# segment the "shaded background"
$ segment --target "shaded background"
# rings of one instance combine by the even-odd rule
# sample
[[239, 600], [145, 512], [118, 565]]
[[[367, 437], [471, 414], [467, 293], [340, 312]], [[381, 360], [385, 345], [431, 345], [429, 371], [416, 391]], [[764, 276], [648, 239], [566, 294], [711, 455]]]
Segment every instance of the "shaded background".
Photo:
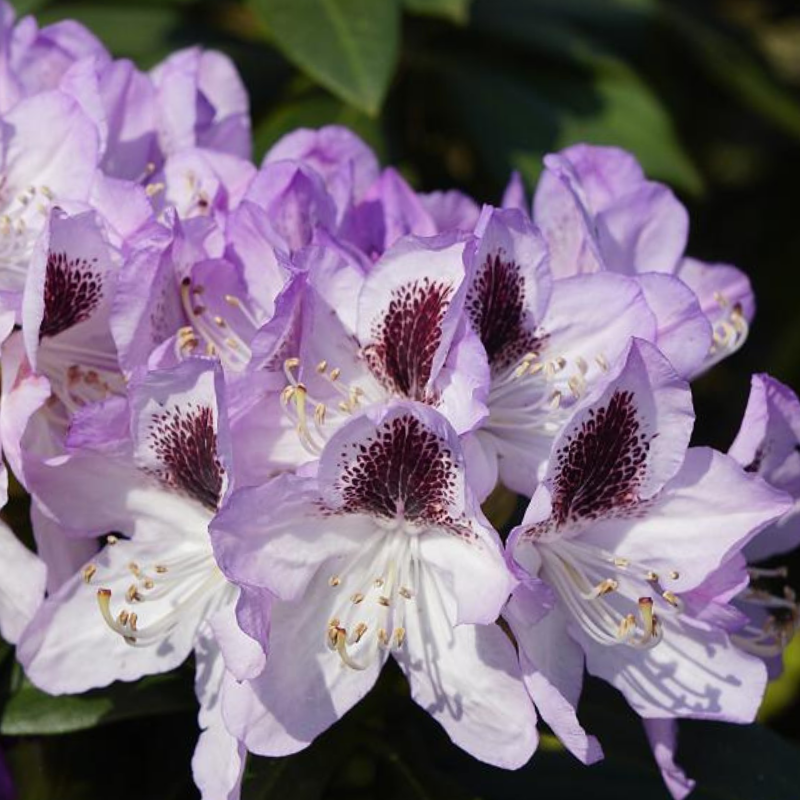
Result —
[[[800, 7], [787, 0], [369, 0], [114, 0], [78, 3], [15, 0], [19, 13], [34, 12], [43, 25], [67, 17], [86, 23], [118, 57], [130, 57], [145, 69], [177, 48], [194, 44], [222, 49], [235, 59], [251, 95], [256, 161], [275, 140], [292, 128], [336, 122], [350, 126], [375, 148], [384, 164], [396, 164], [420, 191], [458, 187], [481, 201], [498, 202], [512, 167], [533, 187], [543, 154], [578, 141], [618, 145], [634, 151], [651, 177], [670, 183], [690, 209], [692, 224], [689, 252], [700, 259], [733, 263], [749, 272], [756, 291], [759, 312], [745, 348], [696, 383], [697, 442], [727, 450], [744, 409], [751, 372], [763, 371], [800, 388], [800, 298], [796, 273], [800, 260]], [[601, 740], [609, 756], [605, 765], [586, 770], [569, 758], [548, 735], [531, 766], [513, 775], [486, 767], [456, 751], [439, 728], [411, 703], [399, 672], [389, 669], [370, 698], [304, 754], [285, 760], [252, 759], [244, 792], [246, 800], [336, 798], [504, 799], [527, 798], [666, 798], [639, 725], [613, 691], [590, 684], [581, 713]], [[0, 669], [0, 733], [22, 800], [172, 799], [197, 797], [188, 770], [196, 733], [190, 664], [177, 673], [75, 699], [49, 700], [25, 684], [7, 648]], [[738, 727], [687, 723], [682, 729], [681, 759], [700, 781], [697, 799], [796, 800], [800, 793], [797, 741], [800, 737], [800, 646], [789, 648], [787, 675], [769, 692], [761, 726]], [[25, 528], [26, 500], [18, 493], [7, 512], [15, 528]]]

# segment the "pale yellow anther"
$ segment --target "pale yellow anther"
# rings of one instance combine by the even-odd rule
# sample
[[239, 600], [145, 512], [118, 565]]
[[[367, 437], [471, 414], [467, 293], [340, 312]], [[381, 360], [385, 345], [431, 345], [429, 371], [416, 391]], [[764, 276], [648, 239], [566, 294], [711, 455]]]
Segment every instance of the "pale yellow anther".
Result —
[[299, 358], [295, 357], [290, 357], [292, 358], [287, 358], [284, 362], [284, 368], [287, 370], [293, 370], [299, 367], [301, 362]]
[[559, 408], [561, 404], [562, 396], [560, 391], [557, 390], [553, 392], [550, 401], [550, 407], [554, 410]]
[[405, 640], [406, 634], [405, 628], [399, 626], [394, 632], [394, 644], [397, 649], [401, 648], [403, 645]]
[[602, 581], [595, 587], [594, 592], [596, 597], [601, 597], [617, 590], [619, 586], [618, 580], [611, 578]]
[[83, 571], [83, 579], [85, 583], [89, 584], [96, 573], [97, 572], [97, 568], [95, 564], [88, 564]]
[[332, 576], [329, 580], [329, 585], [332, 587], [336, 587], [340, 585], [341, 583], [341, 579], [337, 576]]
[[361, 593], [356, 593], [351, 596], [351, 601], [355, 604], [360, 604], [364, 599], [364, 595]]
[[226, 322], [224, 318], [218, 315], [214, 317], [214, 321], [217, 326], [221, 328], [225, 328], [226, 326]]
[[524, 361], [514, 370], [514, 378], [522, 378], [528, 371], [530, 366], [529, 362]]
[[617, 633], [618, 638], [622, 639], [626, 639], [631, 631], [635, 628], [636, 624], [635, 618], [633, 614], [629, 614], [621, 620], [618, 626]]
[[327, 360], [323, 360], [318, 363], [316, 367], [316, 371], [321, 374], [324, 374], [327, 370]]
[[673, 592], [669, 591], [664, 591], [662, 594], [663, 599], [671, 605], [675, 607], [680, 607], [681, 603], [677, 596]]
[[287, 385], [282, 391], [280, 395], [280, 399], [281, 403], [285, 406], [289, 404], [293, 398], [295, 393], [295, 385]]
[[340, 377], [341, 371], [339, 368], [335, 368], [330, 371], [329, 376], [330, 380], [335, 381]]
[[330, 625], [327, 630], [327, 645], [330, 650], [335, 650], [337, 646], [338, 632], [338, 626]]
[[398, 592], [400, 596], [406, 599], [411, 599], [413, 596], [412, 590], [407, 587], [403, 586], [399, 588]]
[[670, 579], [675, 580], [679, 580], [680, 576], [679, 572], [675, 570], [671, 570], [669, 574]]
[[380, 606], [389, 607], [391, 604], [391, 599], [384, 595], [379, 596], [377, 601]]
[[106, 544], [110, 545], [114, 545], [118, 543], [118, 537], [112, 534], [111, 534], [106, 537]]

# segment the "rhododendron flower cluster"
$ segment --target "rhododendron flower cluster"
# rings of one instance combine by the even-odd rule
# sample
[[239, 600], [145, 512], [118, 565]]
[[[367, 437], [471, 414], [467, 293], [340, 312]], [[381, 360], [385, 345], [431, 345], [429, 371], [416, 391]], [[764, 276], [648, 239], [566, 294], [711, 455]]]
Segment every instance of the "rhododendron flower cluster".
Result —
[[[43, 28], [0, 8], [0, 158], [0, 327], [3, 341], [0, 437], [7, 462], [30, 496], [36, 554], [0, 528], [0, 626], [32, 683], [51, 694], [74, 693], [173, 669], [194, 653], [201, 733], [193, 763], [195, 782], [207, 800], [238, 798], [247, 752], [277, 757], [303, 749], [370, 691], [387, 659], [394, 658], [408, 679], [412, 698], [437, 720], [457, 745], [482, 761], [512, 770], [526, 763], [537, 748], [537, 714], [583, 763], [602, 759], [602, 742], [583, 729], [577, 710], [585, 671], [614, 685], [643, 719], [659, 765], [675, 798], [693, 786], [674, 760], [677, 718], [751, 721], [798, 619], [793, 593], [758, 561], [800, 543], [800, 401], [769, 376], [756, 376], [741, 429], [728, 454], [690, 445], [694, 416], [689, 382], [743, 345], [755, 308], [748, 278], [734, 266], [702, 263], [686, 255], [689, 216], [670, 188], [647, 179], [634, 156], [613, 147], [577, 145], [547, 157], [531, 203], [515, 175], [498, 207], [454, 191], [420, 194], [344, 127], [294, 131], [273, 146], [259, 167], [251, 162], [247, 96], [228, 58], [194, 49], [178, 52], [148, 73], [110, 55], [90, 33], [73, 22]], [[500, 485], [531, 498], [525, 517], [504, 541], [480, 506]]]

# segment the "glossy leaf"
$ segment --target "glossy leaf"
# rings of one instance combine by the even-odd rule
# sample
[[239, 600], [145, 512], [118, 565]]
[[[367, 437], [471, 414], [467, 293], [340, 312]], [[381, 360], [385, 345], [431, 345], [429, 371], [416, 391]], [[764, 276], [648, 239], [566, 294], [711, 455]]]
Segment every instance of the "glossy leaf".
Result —
[[268, 37], [292, 62], [315, 80], [348, 102], [372, 116], [379, 111], [393, 74], [398, 55], [400, 16], [399, 0], [308, 0], [253, 0], [255, 10], [265, 26]]
[[178, 672], [148, 677], [131, 684], [116, 683], [108, 689], [98, 690], [79, 695], [50, 696], [35, 687], [26, 680], [11, 694], [0, 714], [0, 734], [14, 736], [61, 734], [82, 730], [117, 721], [166, 714], [195, 709], [196, 703], [191, 686]]

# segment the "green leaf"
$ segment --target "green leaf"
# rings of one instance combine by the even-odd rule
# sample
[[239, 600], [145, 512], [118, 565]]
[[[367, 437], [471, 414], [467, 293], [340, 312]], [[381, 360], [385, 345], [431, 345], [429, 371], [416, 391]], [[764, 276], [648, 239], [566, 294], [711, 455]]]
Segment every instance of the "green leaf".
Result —
[[[586, 47], [579, 53], [575, 52], [571, 65], [550, 60], [546, 65], [509, 62], [489, 68], [484, 61], [479, 65], [469, 58], [450, 58], [442, 64], [451, 92], [454, 112], [461, 116], [466, 134], [477, 147], [484, 165], [499, 183], [507, 180], [509, 170], [515, 166], [531, 184], [539, 177], [542, 155], [581, 141], [602, 145], [615, 145], [633, 151], [651, 177], [669, 182], [688, 192], [699, 193], [703, 187], [702, 179], [678, 140], [670, 115], [652, 89], [624, 62]], [[572, 40], [572, 47], [578, 48], [581, 40]]]
[[117, 683], [107, 689], [94, 691], [79, 695], [51, 696], [39, 690], [26, 680], [11, 694], [0, 715], [0, 734], [13, 736], [64, 734], [118, 721], [172, 713], [197, 708], [190, 682], [177, 672], [163, 675], [151, 676], [130, 684]]
[[468, 21], [470, 6], [473, 0], [404, 0], [404, 7], [408, 12], [419, 15], [441, 17], [459, 24], [464, 24]]
[[370, 115], [377, 115], [391, 80], [397, 59], [400, 34], [400, 0], [272, 0], [252, 0], [254, 9], [264, 23], [268, 37], [293, 63], [318, 82], [348, 102]]

